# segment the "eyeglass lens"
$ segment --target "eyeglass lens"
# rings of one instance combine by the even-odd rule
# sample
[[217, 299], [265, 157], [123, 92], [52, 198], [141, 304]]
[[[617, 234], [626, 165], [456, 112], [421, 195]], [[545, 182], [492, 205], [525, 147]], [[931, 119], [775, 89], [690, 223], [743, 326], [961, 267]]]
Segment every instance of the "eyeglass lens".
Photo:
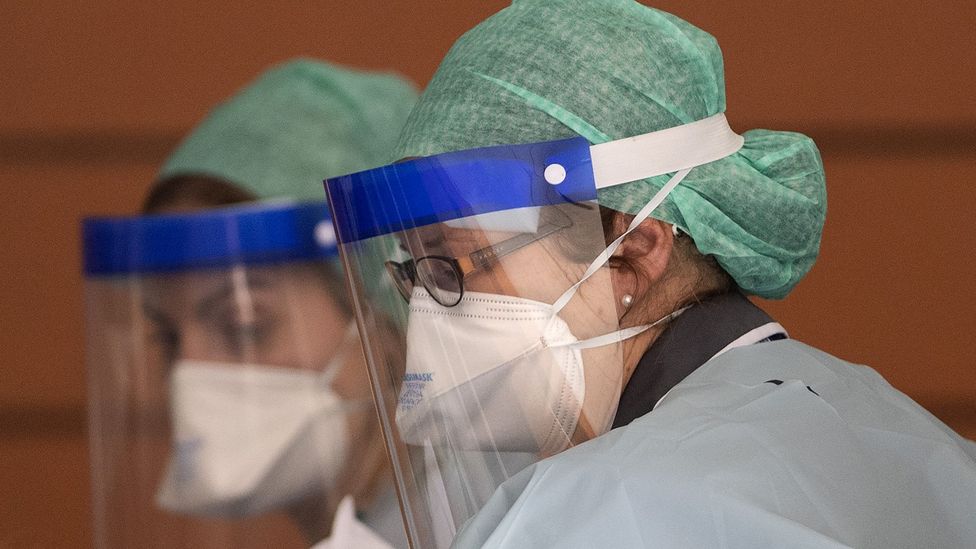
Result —
[[416, 260], [416, 276], [420, 283], [431, 295], [440, 304], [448, 307], [456, 305], [461, 300], [462, 288], [461, 273], [450, 258], [435, 256], [427, 256]]

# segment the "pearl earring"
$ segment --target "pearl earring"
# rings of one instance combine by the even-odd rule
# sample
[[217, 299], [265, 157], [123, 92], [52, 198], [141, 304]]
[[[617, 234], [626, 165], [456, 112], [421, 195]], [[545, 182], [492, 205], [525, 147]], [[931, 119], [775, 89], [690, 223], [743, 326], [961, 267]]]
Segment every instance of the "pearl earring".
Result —
[[624, 308], [628, 308], [632, 305], [633, 301], [633, 296], [630, 294], [626, 294], [622, 297], [621, 302]]

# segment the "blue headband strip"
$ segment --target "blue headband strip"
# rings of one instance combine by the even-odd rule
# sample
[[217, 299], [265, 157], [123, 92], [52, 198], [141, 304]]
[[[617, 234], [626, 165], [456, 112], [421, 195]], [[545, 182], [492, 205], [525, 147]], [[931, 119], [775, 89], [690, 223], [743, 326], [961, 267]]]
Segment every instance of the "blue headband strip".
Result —
[[[590, 157], [590, 144], [582, 136], [558, 141], [521, 145], [507, 145], [453, 152], [416, 159], [326, 180], [324, 185], [332, 207], [339, 243], [347, 243], [464, 217], [511, 209], [583, 202], [597, 199]], [[546, 169], [555, 165], [555, 169], [550, 169], [548, 182]]]
[[276, 202], [252, 204], [191, 213], [83, 219], [82, 227], [84, 273], [88, 276], [97, 276], [163, 272], [226, 267], [234, 265], [328, 259], [337, 256], [337, 246], [326, 203], [306, 203]]

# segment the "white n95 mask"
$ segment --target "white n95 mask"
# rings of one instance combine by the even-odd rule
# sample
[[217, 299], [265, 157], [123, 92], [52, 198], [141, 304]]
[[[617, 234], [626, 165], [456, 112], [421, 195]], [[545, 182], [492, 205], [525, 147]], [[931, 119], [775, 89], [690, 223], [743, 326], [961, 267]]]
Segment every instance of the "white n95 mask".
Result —
[[[467, 291], [455, 307], [439, 305], [423, 288], [414, 288], [409, 307], [406, 366], [397, 409], [396, 421], [403, 440], [409, 444], [451, 444], [462, 450], [489, 450], [554, 454], [567, 448], [579, 420], [585, 393], [585, 385], [581, 350], [611, 344], [636, 335], [683, 312], [679, 310], [649, 325], [629, 328], [581, 341], [576, 338], [553, 305], [518, 297]], [[601, 435], [610, 425], [595, 426]]]
[[554, 453], [562, 450], [576, 428], [585, 389], [581, 351], [571, 345], [578, 341], [565, 322], [554, 313], [551, 305], [516, 297], [466, 291], [458, 306], [448, 308], [439, 304], [423, 289], [415, 287], [409, 306], [406, 370], [397, 410], [397, 425], [404, 440], [411, 444], [422, 444], [426, 438], [436, 445], [449, 438], [463, 450], [496, 449], [502, 451]]
[[199, 361], [180, 361], [175, 365], [171, 380], [171, 410], [173, 422], [174, 448], [164, 479], [157, 493], [157, 502], [161, 507], [174, 512], [235, 517], [248, 516], [275, 509], [316, 491], [323, 492], [333, 488], [346, 462], [348, 441], [346, 414], [350, 404], [341, 400], [331, 387], [331, 381], [343, 361], [341, 352], [323, 372], [254, 365], [230, 364]]

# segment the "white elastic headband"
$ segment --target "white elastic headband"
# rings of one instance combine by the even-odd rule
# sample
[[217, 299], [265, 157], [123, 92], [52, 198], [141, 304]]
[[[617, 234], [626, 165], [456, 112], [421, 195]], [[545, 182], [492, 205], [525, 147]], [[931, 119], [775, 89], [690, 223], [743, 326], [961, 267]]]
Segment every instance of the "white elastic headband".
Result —
[[[737, 152], [743, 146], [744, 138], [732, 132], [723, 113], [699, 121], [650, 133], [592, 146], [590, 150], [596, 188], [600, 189], [668, 173], [674, 174], [664, 186], [637, 212], [626, 230], [592, 261], [578, 282], [565, 291], [553, 304], [553, 310], [558, 313], [570, 300], [582, 284], [605, 264], [621, 244], [626, 236], [636, 229], [669, 195], [694, 167], [721, 159]], [[621, 340], [651, 328], [652, 324], [628, 328], [614, 333], [611, 339]], [[600, 339], [598, 345], [608, 344], [609, 340]]]
[[720, 113], [702, 120], [662, 130], [591, 146], [590, 153], [596, 188], [600, 189], [691, 168], [721, 159], [737, 152], [743, 146], [744, 138], [732, 131], [724, 114]]
[[[720, 113], [702, 120], [645, 134], [590, 146], [591, 162], [596, 189], [600, 189], [665, 174], [678, 172], [721, 159], [737, 152], [743, 146], [744, 138], [732, 131], [724, 114]], [[448, 226], [459, 228], [521, 232], [535, 232], [538, 227], [538, 206], [490, 213], [444, 222]], [[561, 165], [553, 164], [546, 167], [544, 177], [552, 184], [560, 184], [566, 177], [565, 169]], [[670, 188], [677, 184], [681, 178], [671, 182]], [[666, 197], [667, 190], [660, 198]]]

